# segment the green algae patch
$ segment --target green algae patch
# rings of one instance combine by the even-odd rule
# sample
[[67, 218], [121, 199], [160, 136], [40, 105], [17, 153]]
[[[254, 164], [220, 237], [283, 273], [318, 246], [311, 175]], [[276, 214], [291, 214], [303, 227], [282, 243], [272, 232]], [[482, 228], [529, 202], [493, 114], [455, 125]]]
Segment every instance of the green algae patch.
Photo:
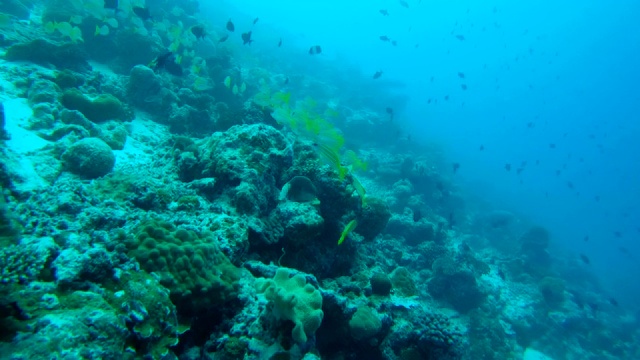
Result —
[[61, 95], [61, 102], [66, 109], [80, 111], [87, 119], [98, 123], [110, 120], [126, 120], [127, 116], [127, 112], [124, 107], [121, 101], [111, 94], [102, 94], [92, 99], [89, 98], [77, 89], [68, 89]]

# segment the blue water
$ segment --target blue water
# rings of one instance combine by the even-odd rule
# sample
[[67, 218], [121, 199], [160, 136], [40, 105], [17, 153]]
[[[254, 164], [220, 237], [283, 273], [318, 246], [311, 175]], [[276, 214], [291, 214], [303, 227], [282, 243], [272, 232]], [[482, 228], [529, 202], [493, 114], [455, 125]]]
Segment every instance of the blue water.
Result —
[[[285, 37], [286, 49], [322, 44], [324, 61], [347, 61], [353, 68], [353, 78], [368, 77], [380, 69], [384, 75], [375, 83], [372, 79], [369, 85], [383, 87], [407, 97], [406, 105], [397, 117], [416, 141], [434, 142], [443, 148], [450, 161], [462, 164], [455, 180], [469, 192], [477, 194], [497, 208], [515, 211], [551, 230], [553, 246], [576, 257], [582, 252], [591, 259], [591, 267], [603, 284], [625, 305], [634, 306], [640, 293], [640, 288], [634, 280], [640, 276], [640, 153], [640, 67], [640, 29], [637, 25], [640, 6], [636, 1], [569, 1], [560, 3], [552, 1], [519, 2], [507, 1], [411, 1], [407, 9], [395, 1], [267, 1], [234, 1], [235, 9], [246, 16], [246, 23], [258, 15], [262, 25], [271, 27], [278, 32], [256, 33], [254, 50], [267, 51], [279, 36]], [[383, 34], [397, 41], [398, 47], [378, 39]], [[526, 161], [521, 174], [516, 176], [516, 169]], [[389, 17], [380, 15], [379, 9], [388, 9]], [[511, 164], [513, 170], [505, 171], [505, 164]], [[464, 35], [462, 42], [454, 35]]]

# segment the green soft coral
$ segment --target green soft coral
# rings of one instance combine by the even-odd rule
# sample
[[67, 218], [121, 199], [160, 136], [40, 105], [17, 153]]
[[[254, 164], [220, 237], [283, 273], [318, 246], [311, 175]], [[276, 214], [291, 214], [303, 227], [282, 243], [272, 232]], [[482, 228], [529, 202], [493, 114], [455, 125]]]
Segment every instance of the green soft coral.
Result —
[[298, 274], [292, 277], [292, 270], [287, 268], [278, 268], [273, 279], [258, 279], [256, 284], [259, 292], [264, 293], [265, 297], [274, 304], [273, 311], [276, 318], [286, 320], [292, 321], [295, 325], [292, 332], [293, 339], [298, 343], [306, 343], [309, 336], [313, 336], [321, 324], [324, 314], [322, 310], [322, 297], [320, 292], [310, 284], [307, 284], [304, 275]]

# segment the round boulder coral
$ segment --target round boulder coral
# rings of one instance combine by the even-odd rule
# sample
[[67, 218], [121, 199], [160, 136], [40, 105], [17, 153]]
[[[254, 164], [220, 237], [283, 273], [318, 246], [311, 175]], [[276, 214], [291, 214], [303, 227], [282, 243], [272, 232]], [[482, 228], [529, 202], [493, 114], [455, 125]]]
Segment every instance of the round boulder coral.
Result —
[[71, 145], [62, 155], [62, 160], [66, 168], [73, 173], [82, 177], [89, 179], [94, 179], [105, 175], [112, 171], [115, 162], [115, 157], [110, 147], [103, 141], [97, 138], [85, 138]]
[[349, 322], [350, 334], [357, 340], [361, 340], [370, 338], [376, 336], [382, 328], [382, 323], [376, 311], [366, 306], [358, 308]]
[[367, 197], [366, 204], [363, 208], [361, 213], [358, 218], [358, 222], [359, 224], [357, 232], [367, 240], [372, 240], [385, 229], [391, 216], [391, 213], [388, 207], [384, 201], [378, 198], [372, 197]]

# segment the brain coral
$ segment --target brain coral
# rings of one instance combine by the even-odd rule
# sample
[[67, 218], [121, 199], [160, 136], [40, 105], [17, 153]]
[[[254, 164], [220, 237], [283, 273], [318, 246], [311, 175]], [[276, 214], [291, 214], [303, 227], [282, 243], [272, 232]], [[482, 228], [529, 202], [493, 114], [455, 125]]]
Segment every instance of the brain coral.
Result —
[[62, 155], [62, 160], [67, 169], [73, 173], [82, 177], [90, 179], [98, 178], [107, 174], [112, 170], [115, 163], [115, 157], [110, 147], [103, 141], [97, 138], [86, 138], [76, 142], [67, 149]]

